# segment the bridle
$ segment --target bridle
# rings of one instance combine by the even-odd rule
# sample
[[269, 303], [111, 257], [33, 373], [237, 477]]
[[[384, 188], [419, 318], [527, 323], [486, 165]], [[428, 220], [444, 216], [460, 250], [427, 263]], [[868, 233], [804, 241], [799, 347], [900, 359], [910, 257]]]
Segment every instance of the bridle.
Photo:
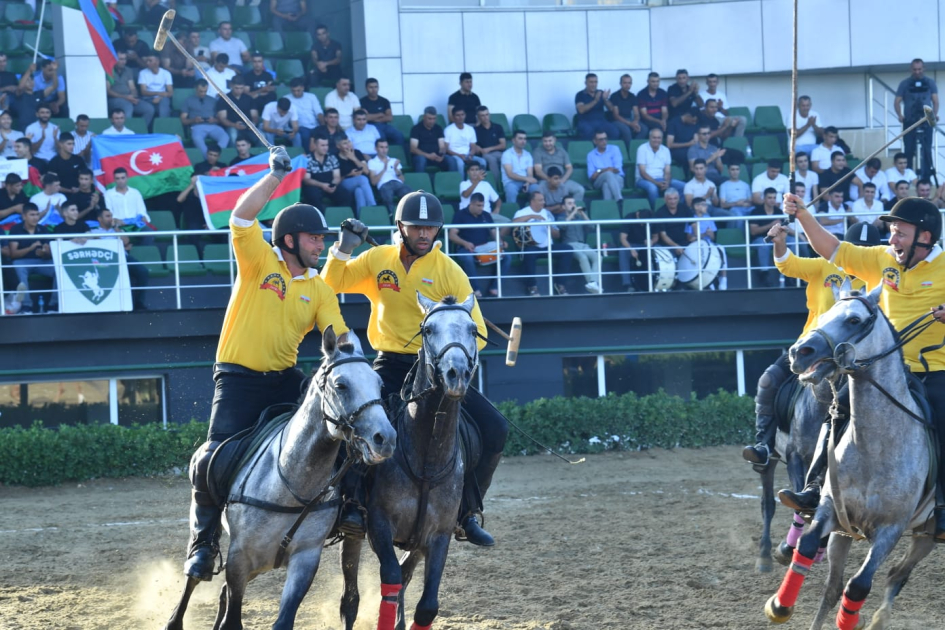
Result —
[[383, 401], [379, 398], [368, 400], [350, 412], [346, 412], [341, 405], [340, 398], [336, 392], [330, 402], [328, 392], [335, 392], [334, 388], [328, 388], [328, 379], [332, 371], [339, 366], [348, 363], [364, 363], [371, 366], [371, 362], [363, 356], [354, 355], [342, 358], [322, 366], [315, 375], [321, 394], [320, 412], [324, 420], [336, 426], [342, 433], [346, 441], [354, 439], [354, 425], [362, 413], [372, 406], [377, 405], [383, 406]]

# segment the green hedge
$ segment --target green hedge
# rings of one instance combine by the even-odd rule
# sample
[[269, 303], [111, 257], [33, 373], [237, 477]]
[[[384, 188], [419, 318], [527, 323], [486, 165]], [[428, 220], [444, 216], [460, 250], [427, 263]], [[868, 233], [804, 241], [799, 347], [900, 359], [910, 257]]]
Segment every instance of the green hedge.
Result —
[[[641, 398], [632, 393], [601, 398], [567, 398], [541, 399], [524, 404], [509, 400], [498, 405], [508, 418], [538, 441], [564, 453], [592, 453], [607, 450], [636, 450], [650, 448], [698, 447], [746, 443], [752, 439], [754, 401], [721, 390], [702, 399], [684, 399], [661, 392]], [[185, 468], [194, 449], [206, 439], [207, 423], [192, 422], [165, 430], [156, 424], [127, 428], [110, 425], [83, 425], [46, 428], [38, 422], [29, 428], [0, 429], [0, 483], [37, 486], [101, 477], [143, 476], [163, 473], [176, 467]], [[515, 430], [510, 429], [505, 455], [531, 454], [542, 451]]]

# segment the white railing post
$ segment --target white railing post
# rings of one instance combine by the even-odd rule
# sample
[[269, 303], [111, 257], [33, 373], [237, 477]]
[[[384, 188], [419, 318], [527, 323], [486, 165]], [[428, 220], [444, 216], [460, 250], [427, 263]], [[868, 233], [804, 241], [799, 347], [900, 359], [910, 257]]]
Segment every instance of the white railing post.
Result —
[[652, 248], [652, 244], [651, 221], [648, 220], [645, 225], [646, 229], [646, 251], [647, 259], [649, 263], [646, 267], [650, 267], [649, 273], [647, 274], [648, 280], [648, 290], [651, 294], [654, 290], [653, 275], [654, 275], [652, 267], [655, 261], [654, 260]]
[[606, 383], [605, 360], [604, 355], [597, 355], [597, 371], [598, 393], [598, 397], [606, 397], [607, 393]]
[[178, 311], [182, 308], [181, 291], [180, 280], [178, 240], [178, 235], [175, 233], [172, 238], [172, 244], [174, 255], [175, 295], [176, 293], [176, 307]]
[[744, 352], [743, 350], [736, 350], [737, 391], [739, 396], [745, 396], [746, 392], [745, 379]]

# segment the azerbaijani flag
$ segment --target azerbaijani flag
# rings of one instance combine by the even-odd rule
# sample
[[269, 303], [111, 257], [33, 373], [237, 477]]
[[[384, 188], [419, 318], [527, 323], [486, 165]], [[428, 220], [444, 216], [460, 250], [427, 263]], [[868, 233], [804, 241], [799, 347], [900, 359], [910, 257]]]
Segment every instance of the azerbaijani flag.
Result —
[[[227, 177], [211, 176], [198, 176], [197, 181], [197, 189], [207, 225], [214, 229], [224, 229], [228, 227], [230, 215], [240, 196], [268, 173], [268, 154], [261, 154], [266, 158], [267, 166], [263, 169], [251, 174], [237, 175]], [[307, 168], [307, 156], [301, 155], [292, 159], [292, 171], [286, 175], [258, 216], [260, 221], [273, 219], [280, 210], [300, 200], [303, 176]], [[253, 161], [248, 161], [236, 166], [239, 167]]]
[[235, 165], [224, 168], [208, 173], [208, 176], [221, 177], [235, 175], [239, 176], [255, 174], [264, 171], [269, 172], [269, 152], [261, 153]]
[[111, 78], [114, 73], [113, 69], [117, 59], [117, 55], [111, 41], [110, 34], [114, 29], [114, 20], [107, 7], [105, 0], [51, 0], [52, 3], [68, 8], [82, 11], [94, 47], [107, 76]]
[[104, 189], [112, 186], [114, 178], [112, 173], [119, 167], [125, 168], [129, 178], [129, 185], [138, 189], [145, 199], [169, 192], [178, 192], [188, 187], [193, 170], [188, 157], [179, 138], [171, 134], [142, 134], [138, 135], [97, 135], [92, 138], [92, 167], [98, 182]]

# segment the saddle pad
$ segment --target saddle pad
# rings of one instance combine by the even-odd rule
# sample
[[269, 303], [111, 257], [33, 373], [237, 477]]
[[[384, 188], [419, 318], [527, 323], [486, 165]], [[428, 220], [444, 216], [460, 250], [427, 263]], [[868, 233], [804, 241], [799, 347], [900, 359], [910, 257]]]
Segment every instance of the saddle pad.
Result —
[[775, 403], [775, 417], [779, 430], [786, 433], [790, 432], [792, 418], [795, 405], [802, 391], [803, 385], [799, 382], [798, 375], [791, 373], [787, 379], [780, 387], [776, 396]]

